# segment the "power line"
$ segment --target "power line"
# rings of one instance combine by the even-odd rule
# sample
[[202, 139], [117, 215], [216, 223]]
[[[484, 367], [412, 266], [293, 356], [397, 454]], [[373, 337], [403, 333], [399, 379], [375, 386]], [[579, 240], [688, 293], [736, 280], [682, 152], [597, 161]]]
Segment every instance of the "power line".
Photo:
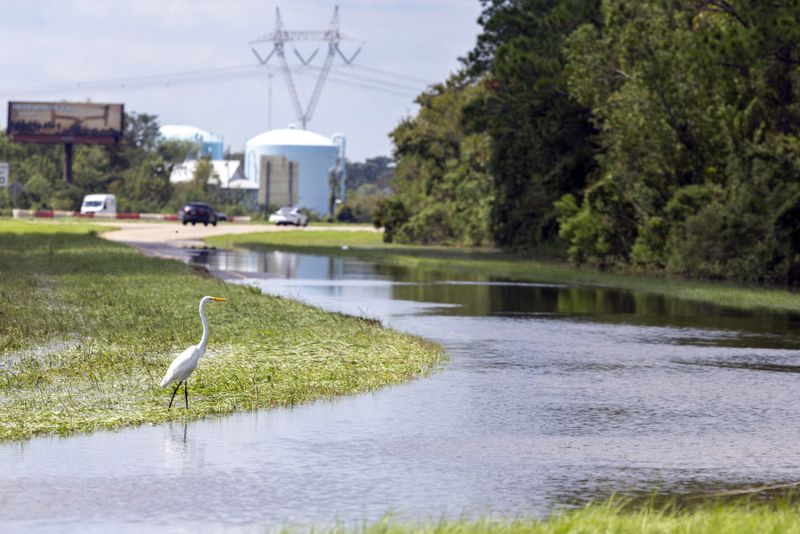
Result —
[[354, 64], [348, 65], [342, 67], [362, 70], [366, 70], [372, 72], [386, 75], [398, 78], [403, 78], [408, 80], [413, 81], [427, 85], [431, 85], [436, 82], [434, 82], [413, 76], [408, 75], [394, 72], [382, 69], [371, 67], [366, 66], [358, 64]]
[[[350, 73], [351, 72], [343, 72], [339, 69], [335, 69], [330, 76], [334, 76], [331, 79], [343, 84], [360, 86], [363, 84], [348, 81], [351, 79], [367, 83], [379, 90], [412, 96], [416, 96], [421, 92], [422, 88], [404, 83], [400, 83], [373, 77]], [[320, 67], [309, 66], [305, 66], [294, 72], [304, 75], [304, 70], [318, 70]]]
[[[89, 81], [0, 88], [0, 97], [17, 97], [21, 95], [70, 93], [89, 90], [103, 91], [130, 90], [161, 86], [165, 87], [207, 83], [220, 83], [240, 78], [263, 77], [263, 70], [273, 71], [272, 66], [244, 65], [131, 77]], [[339, 84], [363, 87], [393, 95], [414, 97], [424, 89], [404, 82], [400, 83], [373, 77], [349, 73], [348, 75], [365, 83], [354, 83], [340, 77], [332, 76], [331, 81]], [[319, 69], [319, 67], [309, 65], [300, 67], [290, 67], [291, 73], [310, 76], [305, 70]], [[360, 70], [377, 71], [381, 70], [362, 66]], [[332, 69], [336, 71], [350, 67], [342, 66]], [[395, 77], [413, 78], [392, 73]]]
[[178, 72], [172, 73], [148, 75], [82, 82], [69, 82], [31, 86], [12, 87], [0, 89], [0, 95], [5, 96], [22, 93], [35, 93], [69, 91], [81, 89], [125, 88], [129, 87], [178, 83], [185, 80], [201, 80], [211, 76], [218, 77], [222, 75], [234, 75], [253, 71], [259, 67], [251, 65], [244, 65]]

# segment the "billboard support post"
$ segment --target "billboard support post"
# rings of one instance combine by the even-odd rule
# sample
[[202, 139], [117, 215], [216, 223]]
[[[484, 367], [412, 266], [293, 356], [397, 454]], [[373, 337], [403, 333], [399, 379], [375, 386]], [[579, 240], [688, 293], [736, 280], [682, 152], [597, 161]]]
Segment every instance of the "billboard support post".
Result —
[[73, 143], [65, 143], [64, 146], [64, 152], [63, 173], [66, 183], [71, 184], [73, 181], [73, 175], [72, 171], [73, 163]]
[[20, 182], [12, 182], [9, 187], [11, 193], [13, 209], [17, 209], [17, 200], [19, 196], [23, 189], [23, 187]]

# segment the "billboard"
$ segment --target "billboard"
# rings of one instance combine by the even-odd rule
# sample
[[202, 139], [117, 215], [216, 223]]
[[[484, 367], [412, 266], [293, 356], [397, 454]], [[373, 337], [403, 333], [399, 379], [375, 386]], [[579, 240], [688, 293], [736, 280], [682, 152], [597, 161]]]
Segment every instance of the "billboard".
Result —
[[124, 125], [124, 104], [77, 103], [61, 102], [8, 102], [8, 111], [7, 132], [12, 141], [20, 142], [109, 144], [118, 142], [122, 138]]

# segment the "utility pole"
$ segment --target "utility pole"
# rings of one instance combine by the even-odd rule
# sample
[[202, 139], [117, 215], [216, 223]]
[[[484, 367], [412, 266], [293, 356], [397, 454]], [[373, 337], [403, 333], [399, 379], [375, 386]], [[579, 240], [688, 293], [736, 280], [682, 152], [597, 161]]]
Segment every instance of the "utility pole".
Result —
[[274, 76], [274, 73], [269, 73], [268, 76], [268, 130], [272, 130], [272, 80]]
[[[321, 31], [294, 31], [286, 30], [281, 19], [280, 10], [276, 6], [276, 15], [274, 31], [250, 42], [251, 50], [262, 65], [266, 65], [273, 55], [277, 55], [280, 62], [282, 71], [288, 87], [294, 109], [299, 122], [304, 130], [310, 121], [321, 94], [325, 82], [337, 53], [347, 65], [351, 64], [360, 52], [361, 46], [349, 57], [345, 56], [338, 45], [343, 41], [362, 43], [339, 30], [339, 7], [335, 6], [333, 16], [327, 30]], [[304, 41], [327, 41], [328, 50], [311, 96], [305, 109], [302, 107], [285, 52], [285, 43], [292, 41]], [[267, 57], [262, 57], [254, 46], [263, 43], [271, 43], [273, 47]], [[304, 66], [308, 66], [317, 54], [318, 48], [306, 59], [294, 48], [294, 53]]]

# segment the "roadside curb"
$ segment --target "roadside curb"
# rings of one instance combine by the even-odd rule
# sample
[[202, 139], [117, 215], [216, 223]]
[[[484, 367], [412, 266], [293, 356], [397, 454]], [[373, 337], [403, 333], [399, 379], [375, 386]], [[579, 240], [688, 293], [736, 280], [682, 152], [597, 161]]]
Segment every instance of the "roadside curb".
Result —
[[[165, 221], [178, 221], [178, 216], [174, 214], [140, 213], [94, 213], [82, 214], [76, 211], [13, 209], [12, 211], [14, 219], [30, 218], [70, 218], [93, 219], [116, 220], [142, 220]], [[236, 222], [247, 223], [251, 222], [251, 216], [227, 216], [227, 222]]]

